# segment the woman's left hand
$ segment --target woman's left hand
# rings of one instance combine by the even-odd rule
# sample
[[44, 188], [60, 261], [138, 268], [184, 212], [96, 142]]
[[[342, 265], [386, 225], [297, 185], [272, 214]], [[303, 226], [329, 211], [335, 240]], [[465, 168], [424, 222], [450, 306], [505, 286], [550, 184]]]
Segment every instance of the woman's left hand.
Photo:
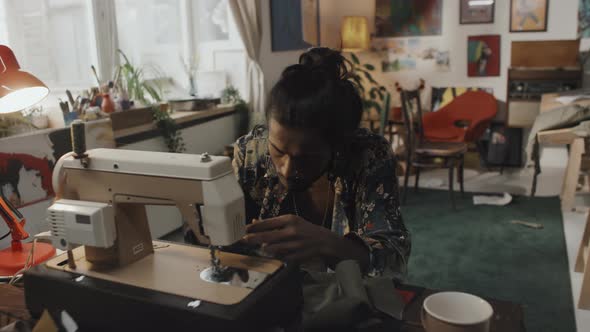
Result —
[[325, 258], [332, 255], [333, 250], [342, 239], [326, 228], [316, 225], [296, 215], [283, 215], [276, 217], [262, 220], [251, 224], [247, 226], [247, 234], [243, 239], [250, 244], [259, 244], [263, 246], [263, 250], [289, 261], [302, 262], [314, 257], [320, 257]]

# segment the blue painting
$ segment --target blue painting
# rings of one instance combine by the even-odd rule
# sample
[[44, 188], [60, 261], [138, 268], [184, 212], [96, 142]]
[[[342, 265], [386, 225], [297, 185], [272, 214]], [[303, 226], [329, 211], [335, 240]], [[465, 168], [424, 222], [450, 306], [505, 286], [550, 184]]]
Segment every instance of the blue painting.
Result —
[[[304, 39], [303, 21], [308, 20], [315, 24], [310, 24], [312, 26], [317, 24], [316, 18], [312, 17], [307, 17], [303, 14], [302, 7], [312, 4], [318, 5], [316, 1], [302, 0], [271, 0], [270, 6], [271, 12], [271, 16], [272, 52], [280, 51], [301, 50], [313, 46]], [[310, 25], [305, 24], [307, 30]]]

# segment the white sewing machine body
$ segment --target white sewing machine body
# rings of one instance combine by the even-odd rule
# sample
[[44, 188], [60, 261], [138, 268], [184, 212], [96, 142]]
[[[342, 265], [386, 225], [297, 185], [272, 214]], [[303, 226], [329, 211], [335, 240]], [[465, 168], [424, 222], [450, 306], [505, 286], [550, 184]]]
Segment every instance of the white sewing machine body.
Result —
[[[212, 244], [221, 246], [230, 245], [238, 241], [245, 233], [244, 201], [242, 192], [233, 174], [229, 158], [223, 157], [109, 149], [95, 149], [87, 152], [90, 162], [87, 168], [71, 155], [66, 155], [59, 160], [54, 170], [53, 186], [62, 192], [62, 196], [73, 196], [69, 192], [76, 191], [79, 198], [77, 202], [58, 200], [49, 209], [48, 220], [55, 236], [53, 245], [65, 251], [71, 243], [75, 245], [87, 245], [106, 248], [113, 246], [111, 241], [103, 242], [91, 236], [114, 233], [114, 214], [108, 211], [120, 203], [133, 203], [177, 205], [191, 229], [199, 235], [208, 237]], [[162, 179], [174, 179], [183, 183], [193, 183], [188, 192], [181, 192], [183, 187], [174, 188], [150, 187], [150, 182], [138, 182], [138, 180], [151, 178]], [[97, 202], [109, 203], [103, 207], [104, 213], [95, 210], [92, 215], [87, 214]], [[195, 219], [195, 211], [190, 211], [192, 207], [199, 210], [202, 220]], [[108, 182], [95, 183], [95, 174], [101, 174], [100, 179]], [[96, 198], [87, 204], [82, 197]], [[62, 218], [71, 215], [68, 223], [62, 222]], [[78, 180], [70, 179], [78, 174], [84, 178]], [[90, 216], [95, 216], [91, 223], [87, 222]], [[112, 240], [109, 236], [102, 240]], [[109, 198], [108, 202], [104, 202], [105, 197]]]
[[[277, 260], [219, 252], [221, 264], [236, 270], [242, 279], [236, 277], [227, 282], [217, 283], [201, 279], [200, 275], [211, 266], [210, 251], [206, 248], [151, 240], [145, 205], [175, 205], [201, 244], [227, 246], [239, 241], [245, 233], [245, 210], [243, 193], [234, 175], [229, 158], [225, 157], [107, 149], [87, 150], [86, 166], [72, 153], [63, 156], [56, 164], [53, 175], [53, 182], [57, 198], [47, 214], [54, 246], [64, 250], [70, 250], [71, 260], [62, 255], [24, 274], [28, 308], [33, 312], [43, 309], [65, 308], [86, 323], [94, 322], [87, 317], [90, 309], [79, 307], [80, 297], [90, 301], [107, 295], [100, 308], [110, 307], [116, 301], [147, 310], [158, 305], [158, 299], [166, 297], [166, 310], [170, 310], [170, 300], [177, 304], [179, 310], [168, 313], [182, 317], [182, 324], [199, 321], [222, 322], [225, 326], [243, 329], [244, 323], [259, 324], [261, 318], [251, 313], [252, 300], [264, 307], [264, 316], [273, 311], [284, 312], [269, 321], [292, 314], [298, 306], [300, 289], [294, 275], [294, 269]], [[101, 327], [112, 329], [114, 324], [128, 324], [125, 314], [113, 307], [110, 314], [112, 322]], [[157, 315], [146, 320], [146, 326], [167, 326], [161, 316]], [[207, 303], [206, 309], [197, 306], [186, 313], [187, 298]], [[87, 286], [73, 281], [72, 275], [85, 275], [93, 280]], [[143, 300], [133, 299], [138, 288], [149, 295]], [[67, 300], [58, 294], [75, 292], [77, 300]], [[282, 308], [272, 302], [288, 301], [289, 305]], [[217, 317], [211, 318], [211, 308], [215, 309]]]

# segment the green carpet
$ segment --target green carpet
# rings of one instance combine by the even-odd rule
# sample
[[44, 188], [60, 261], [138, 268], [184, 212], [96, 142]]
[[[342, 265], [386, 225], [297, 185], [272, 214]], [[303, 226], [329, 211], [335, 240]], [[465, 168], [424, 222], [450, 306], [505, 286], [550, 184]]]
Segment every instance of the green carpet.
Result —
[[[575, 323], [566, 248], [559, 201], [558, 197], [542, 198], [515, 197], [509, 205], [502, 207], [472, 205], [472, 195], [466, 194], [464, 198], [457, 194], [457, 212], [452, 212], [447, 191], [425, 190], [415, 193], [412, 189], [408, 194], [408, 203], [401, 208], [405, 222], [412, 235], [412, 252], [410, 257], [408, 283], [435, 289], [463, 291], [486, 297], [517, 302], [523, 305], [527, 331], [555, 331], [564, 332], [575, 331]], [[544, 224], [544, 229], [537, 230], [509, 223], [513, 219]]]

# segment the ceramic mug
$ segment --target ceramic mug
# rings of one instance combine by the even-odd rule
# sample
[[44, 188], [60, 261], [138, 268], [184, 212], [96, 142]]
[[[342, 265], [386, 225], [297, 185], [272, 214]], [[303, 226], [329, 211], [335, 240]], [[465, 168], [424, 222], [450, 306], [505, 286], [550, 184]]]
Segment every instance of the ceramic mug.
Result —
[[486, 301], [476, 296], [470, 294], [458, 292], [442, 292], [428, 296], [424, 301], [421, 313], [422, 325], [427, 332], [489, 332], [490, 326], [490, 321], [493, 314], [493, 310], [490, 304]]

